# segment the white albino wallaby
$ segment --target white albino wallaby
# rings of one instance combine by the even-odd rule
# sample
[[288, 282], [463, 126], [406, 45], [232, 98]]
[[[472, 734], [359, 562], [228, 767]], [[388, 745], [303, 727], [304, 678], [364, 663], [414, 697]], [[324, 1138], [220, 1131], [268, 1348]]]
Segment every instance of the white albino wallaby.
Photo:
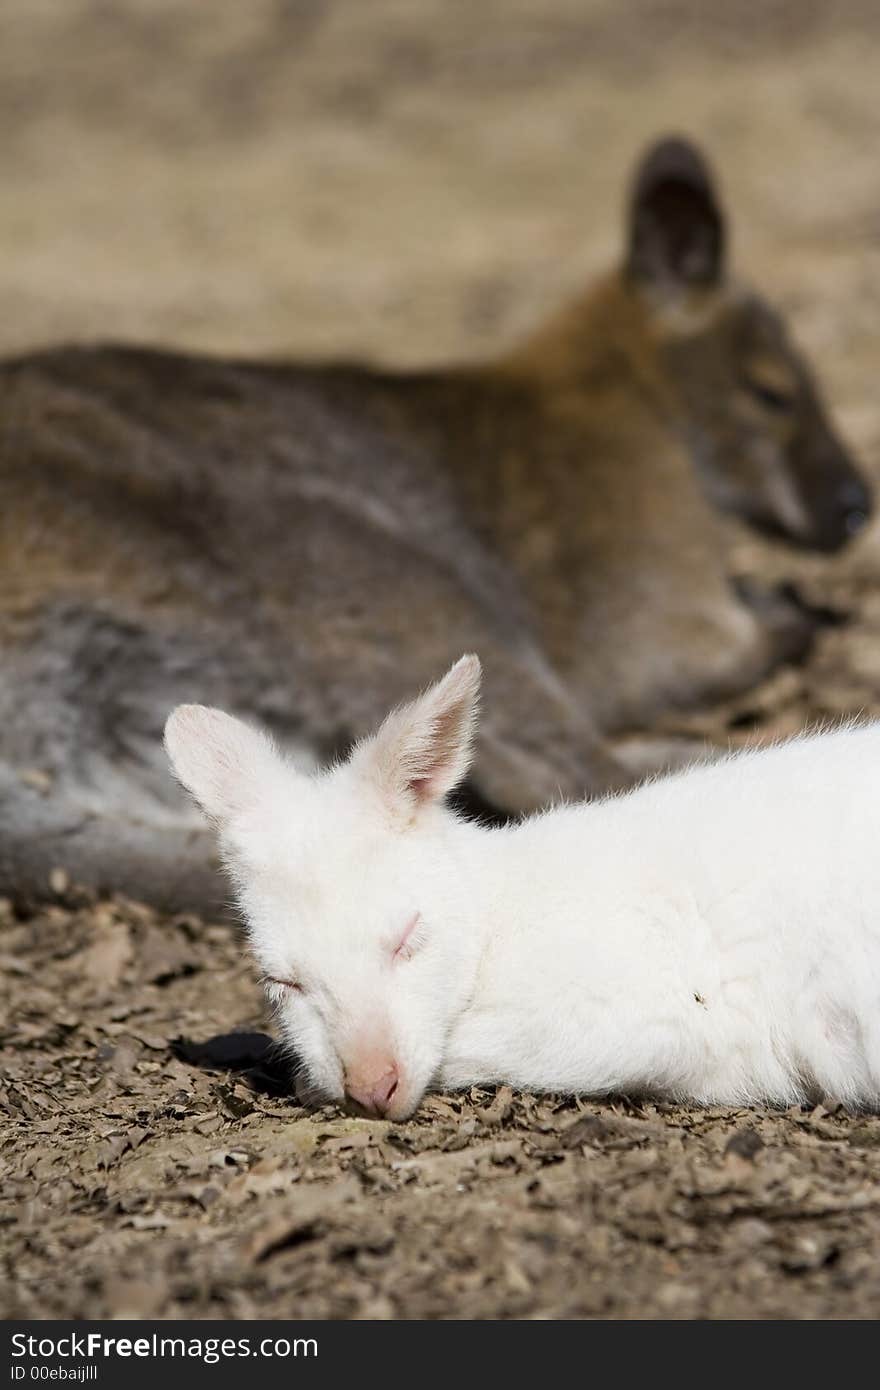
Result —
[[329, 1098], [349, 1097], [372, 1113], [400, 1120], [413, 1112], [428, 1087], [507, 1082], [519, 1087], [592, 1093], [645, 1092], [704, 1103], [792, 1103], [817, 1095], [872, 1108], [880, 1102], [880, 727], [843, 729], [704, 766], [605, 801], [562, 806], [509, 827], [491, 829], [460, 820], [443, 802], [467, 770], [480, 681], [478, 658], [467, 655], [420, 698], [390, 714], [375, 736], [359, 745], [347, 763], [315, 777], [296, 771], [263, 735], [215, 709], [183, 705], [168, 718], [165, 744], [179, 778], [215, 823], [269, 994], [310, 1083]]

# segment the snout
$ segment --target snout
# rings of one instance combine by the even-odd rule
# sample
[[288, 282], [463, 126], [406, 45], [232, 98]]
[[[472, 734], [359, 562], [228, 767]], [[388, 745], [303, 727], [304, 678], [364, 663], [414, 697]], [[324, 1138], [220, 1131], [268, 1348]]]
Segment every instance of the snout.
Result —
[[872, 499], [870, 489], [863, 480], [854, 474], [834, 483], [827, 490], [821, 489], [812, 509], [814, 520], [812, 531], [805, 542], [813, 548], [833, 552], [843, 547], [867, 525], [872, 511]]
[[821, 461], [814, 461], [808, 477], [801, 481], [796, 508], [786, 508], [783, 516], [777, 507], [762, 515], [751, 513], [750, 518], [757, 528], [799, 547], [830, 553], [838, 551], [864, 529], [871, 517], [874, 504], [870, 488], [849, 466], [833, 468]]
[[840, 490], [838, 496], [838, 504], [842, 529], [849, 538], [863, 529], [870, 518], [872, 507], [872, 501], [869, 489], [861, 480], [853, 480], [846, 483]]
[[390, 1061], [380, 1073], [374, 1068], [366, 1072], [354, 1071], [346, 1073], [344, 1085], [346, 1097], [372, 1116], [384, 1117], [388, 1112], [399, 1089], [400, 1075], [396, 1062]]

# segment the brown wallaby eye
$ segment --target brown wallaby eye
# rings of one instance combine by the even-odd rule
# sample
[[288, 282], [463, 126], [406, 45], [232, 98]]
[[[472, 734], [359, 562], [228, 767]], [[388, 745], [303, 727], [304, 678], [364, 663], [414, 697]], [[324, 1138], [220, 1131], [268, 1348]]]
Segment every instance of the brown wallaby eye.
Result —
[[788, 413], [795, 407], [795, 395], [790, 391], [770, 383], [752, 378], [747, 378], [745, 384], [749, 393], [765, 407], [775, 413]]

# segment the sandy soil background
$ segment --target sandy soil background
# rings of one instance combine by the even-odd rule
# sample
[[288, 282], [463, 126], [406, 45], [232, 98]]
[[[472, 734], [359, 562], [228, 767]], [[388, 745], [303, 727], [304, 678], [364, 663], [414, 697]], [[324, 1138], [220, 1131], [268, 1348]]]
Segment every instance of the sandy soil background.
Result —
[[[676, 127], [703, 140], [721, 172], [739, 265], [779, 299], [818, 365], [843, 431], [873, 477], [880, 478], [880, 94], [880, 11], [867, 0], [743, 0], [721, 7], [666, 0], [622, 6], [611, 0], [261, 0], [205, 6], [173, 0], [9, 0], [0, 47], [0, 349], [9, 352], [64, 339], [128, 338], [227, 352], [363, 356], [400, 364], [480, 356], [516, 336], [615, 255], [626, 174], [645, 140]], [[260, 992], [231, 926], [160, 918], [132, 903], [91, 904], [60, 874], [52, 907], [23, 921], [0, 905], [1, 1310], [8, 1316], [875, 1316], [880, 1308], [880, 1120], [825, 1112], [694, 1112], [483, 1093], [431, 1100], [417, 1120], [399, 1126], [301, 1110], [267, 1044]], [[784, 672], [737, 704], [669, 722], [672, 731], [742, 740], [861, 710], [880, 713], [880, 524], [841, 557], [820, 561], [742, 541], [742, 557], [847, 614], [802, 670]]]
[[92, 1317], [875, 1317], [880, 1295], [880, 1118], [801, 1110], [776, 1113], [588, 1103], [484, 1091], [429, 1099], [415, 1119], [403, 1125], [347, 1117], [335, 1109], [306, 1113], [290, 1095], [283, 1065], [266, 1052], [265, 1019], [250, 967], [227, 929], [186, 919], [162, 920], [131, 904], [80, 905], [75, 894], [37, 919], [3, 922], [5, 1018], [0, 1104], [6, 1116], [0, 1189], [6, 1317]]

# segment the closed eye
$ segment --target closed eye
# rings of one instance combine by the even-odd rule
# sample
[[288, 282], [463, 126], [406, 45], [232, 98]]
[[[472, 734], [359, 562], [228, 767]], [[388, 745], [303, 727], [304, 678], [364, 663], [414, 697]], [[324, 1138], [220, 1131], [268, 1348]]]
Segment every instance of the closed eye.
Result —
[[405, 961], [411, 958], [422, 943], [417, 929], [421, 921], [420, 913], [416, 912], [408, 922], [392, 953], [392, 960], [397, 961]]
[[795, 397], [793, 393], [751, 378], [746, 381], [747, 388], [756, 399], [768, 409], [778, 413], [790, 412], [795, 407]]
[[303, 987], [297, 980], [290, 978], [266, 977], [263, 983], [268, 987], [275, 987], [275, 989], [287, 992], [292, 991], [303, 993]]

